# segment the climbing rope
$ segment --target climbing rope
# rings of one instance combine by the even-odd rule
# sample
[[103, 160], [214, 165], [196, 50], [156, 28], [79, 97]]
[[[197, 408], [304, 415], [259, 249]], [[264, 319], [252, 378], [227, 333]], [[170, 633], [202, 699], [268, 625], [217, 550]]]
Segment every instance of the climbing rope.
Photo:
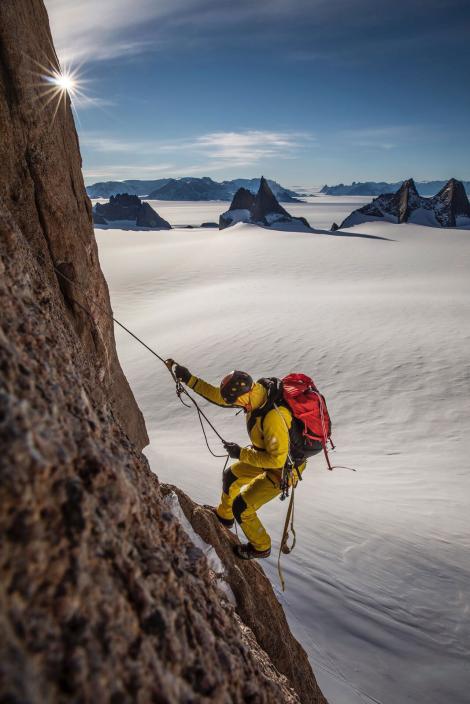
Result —
[[[296, 542], [296, 533], [294, 527], [294, 498], [295, 488], [293, 483], [291, 489], [291, 494], [281, 539], [277, 562], [278, 575], [283, 593], [285, 590], [285, 581], [281, 565], [281, 558], [282, 554], [287, 554], [291, 553], [295, 546]], [[293, 539], [291, 546], [288, 545], [289, 535], [289, 529], [292, 533]]]
[[[183, 393], [189, 399], [196, 409], [206, 445], [210, 453], [215, 457], [220, 458], [228, 456], [214, 453], [209, 444], [205, 427], [203, 421], [204, 420], [224, 445], [225, 441], [201, 408], [197, 402], [176, 377], [172, 367], [176, 364], [171, 358], [166, 360], [140, 338], [131, 330], [122, 323], [111, 313], [102, 306], [93, 301], [93, 306], [99, 310], [132, 337], [160, 361], [165, 365], [175, 382], [177, 395], [182, 404], [189, 408], [191, 407], [189, 404], [185, 403], [182, 397]], [[81, 290], [87, 299], [88, 294], [85, 288], [62, 272], [52, 261], [51, 263], [52, 267], [56, 274], [69, 283]], [[88, 308], [74, 298], [73, 297], [72, 301], [76, 304], [93, 320], [93, 314]], [[48, 262], [42, 254], [38, 253], [39, 256], [47, 266]]]
[[[292, 552], [296, 543], [296, 532], [294, 526], [294, 495], [296, 483], [294, 477], [294, 468], [297, 472], [299, 481], [302, 475], [298, 471], [296, 465], [291, 456], [290, 447], [290, 437], [289, 428], [284, 417], [275, 403], [274, 408], [284, 423], [288, 434], [288, 447], [287, 460], [282, 472], [281, 485], [281, 501], [289, 496], [289, 480], [291, 484], [291, 493], [278, 554], [277, 565], [278, 575], [283, 593], [285, 590], [285, 580], [281, 565], [281, 558], [282, 554], [288, 554]], [[288, 545], [289, 535], [289, 531], [292, 532], [293, 540], [291, 546]]]

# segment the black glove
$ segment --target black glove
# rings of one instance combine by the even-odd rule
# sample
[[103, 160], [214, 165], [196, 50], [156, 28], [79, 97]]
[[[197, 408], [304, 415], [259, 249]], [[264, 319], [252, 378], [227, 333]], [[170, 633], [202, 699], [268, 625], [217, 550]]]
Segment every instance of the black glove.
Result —
[[240, 459], [241, 448], [237, 443], [227, 442], [225, 444], [224, 442], [224, 447], [228, 454], [230, 458], [235, 459]]
[[174, 373], [176, 377], [176, 378], [182, 381], [187, 384], [192, 376], [190, 371], [185, 367], [181, 366], [178, 364], [176, 364], [174, 369]]

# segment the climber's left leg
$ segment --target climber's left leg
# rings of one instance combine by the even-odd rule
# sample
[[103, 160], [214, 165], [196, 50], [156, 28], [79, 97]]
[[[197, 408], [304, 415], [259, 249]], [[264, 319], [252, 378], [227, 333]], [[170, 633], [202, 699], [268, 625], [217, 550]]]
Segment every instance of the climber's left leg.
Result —
[[274, 482], [264, 472], [252, 480], [247, 486], [243, 488], [233, 501], [233, 513], [236, 519], [254, 550], [258, 552], [265, 552], [270, 550], [271, 544], [271, 540], [263, 525], [259, 519], [256, 512], [260, 507], [280, 494], [280, 489], [278, 484]]

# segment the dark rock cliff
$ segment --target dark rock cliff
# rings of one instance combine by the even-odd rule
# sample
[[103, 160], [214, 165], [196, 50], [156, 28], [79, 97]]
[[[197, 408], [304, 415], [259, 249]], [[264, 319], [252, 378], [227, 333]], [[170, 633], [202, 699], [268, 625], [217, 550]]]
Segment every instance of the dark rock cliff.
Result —
[[49, 30], [47, 16], [43, 3], [38, 0], [3, 0], [0, 4], [0, 208], [9, 214], [29, 245], [32, 257], [47, 254], [44, 266], [47, 286], [57, 290], [59, 280], [51, 267], [52, 262], [71, 279], [79, 281], [92, 298], [91, 314], [86, 314], [78, 304], [85, 302], [84, 295], [76, 286], [73, 295], [60, 279], [67, 318], [80, 341], [84, 352], [92, 356], [98, 371], [98, 382], [93, 392], [96, 397], [111, 398], [114, 410], [132, 441], [141, 448], [148, 442], [144, 421], [120, 367], [115, 348], [112, 320], [102, 311], [110, 311], [108, 289], [100, 269], [91, 218], [91, 205], [84, 187], [78, 141], [68, 99], [57, 105], [56, 99], [46, 104], [50, 96], [46, 91], [47, 85], [39, 76], [45, 72], [41, 67], [58, 68]]
[[[54, 105], [41, 105], [35, 63], [56, 62], [42, 0], [3, 0], [0, 4], [0, 114], [2, 133], [0, 160], [0, 510], [0, 702], [38, 704], [61, 702], [159, 703], [324, 702], [302, 648], [291, 635], [281, 609], [259, 566], [238, 564], [225, 549], [224, 576], [236, 597], [235, 609], [200, 549], [188, 538], [140, 449], [146, 440], [144, 424], [116, 357], [107, 288], [100, 269], [91, 223], [91, 207], [83, 189], [78, 143], [68, 104], [61, 107], [53, 121]], [[205, 517], [200, 530], [220, 551], [230, 537]], [[186, 512], [198, 513], [189, 498], [179, 497]], [[53, 265], [83, 289], [58, 278]]]
[[291, 681], [303, 702], [325, 701], [310, 669], [305, 651], [291, 635], [282, 607], [276, 599], [270, 582], [257, 561], [243, 563], [233, 554], [233, 546], [238, 541], [232, 532], [221, 528], [212, 512], [196, 504], [177, 487], [170, 485], [162, 485], [162, 491], [165, 496], [172, 492], [177, 496], [182, 510], [193, 529], [203, 540], [214, 548], [224, 567], [223, 579], [227, 581], [235, 597], [238, 613], [243, 621], [253, 632], [259, 644], [269, 655], [275, 666]]

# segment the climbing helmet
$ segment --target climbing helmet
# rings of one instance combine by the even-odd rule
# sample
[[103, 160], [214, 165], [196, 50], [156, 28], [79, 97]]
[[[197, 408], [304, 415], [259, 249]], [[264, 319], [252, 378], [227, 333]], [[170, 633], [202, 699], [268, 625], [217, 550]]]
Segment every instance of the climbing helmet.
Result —
[[226, 403], [233, 404], [238, 398], [251, 390], [253, 386], [253, 380], [251, 376], [245, 372], [234, 370], [222, 379], [220, 386], [220, 390], [222, 397]]

